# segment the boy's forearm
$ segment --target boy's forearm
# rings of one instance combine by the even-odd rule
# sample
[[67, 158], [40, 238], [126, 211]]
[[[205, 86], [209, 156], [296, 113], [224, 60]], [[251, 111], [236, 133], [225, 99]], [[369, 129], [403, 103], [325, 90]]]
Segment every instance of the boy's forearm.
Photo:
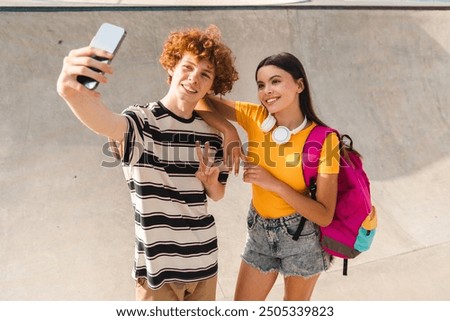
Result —
[[75, 115], [84, 125], [97, 134], [107, 137], [117, 141], [122, 141], [123, 136], [125, 121], [123, 117], [110, 111], [99, 99], [93, 99], [90, 97], [83, 96], [79, 98], [75, 98], [65, 99], [67, 104]]

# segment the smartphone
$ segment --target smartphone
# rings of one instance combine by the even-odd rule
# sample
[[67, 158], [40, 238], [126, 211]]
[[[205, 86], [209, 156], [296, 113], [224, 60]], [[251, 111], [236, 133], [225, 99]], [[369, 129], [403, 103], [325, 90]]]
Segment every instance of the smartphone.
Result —
[[[126, 35], [126, 32], [124, 28], [108, 23], [103, 23], [98, 30], [96, 34], [91, 41], [90, 46], [95, 48], [104, 50], [115, 55], [119, 48]], [[77, 80], [87, 88], [93, 90], [98, 86], [98, 82], [91, 78], [84, 76], [78, 76]], [[107, 59], [103, 57], [94, 56], [93, 58], [104, 62], [108, 64], [111, 63], [111, 59]], [[95, 68], [90, 68], [97, 72], [101, 71]]]

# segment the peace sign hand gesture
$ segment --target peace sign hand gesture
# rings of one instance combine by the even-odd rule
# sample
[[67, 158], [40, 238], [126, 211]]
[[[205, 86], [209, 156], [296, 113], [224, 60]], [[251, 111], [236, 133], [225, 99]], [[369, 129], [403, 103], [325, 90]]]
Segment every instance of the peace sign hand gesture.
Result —
[[199, 167], [195, 175], [202, 183], [205, 188], [207, 195], [214, 200], [217, 200], [223, 197], [225, 187], [218, 180], [219, 175], [220, 171], [218, 166], [215, 166], [214, 161], [214, 155], [211, 155], [210, 150], [210, 146], [209, 142], [205, 142], [204, 149], [203, 153], [200, 144], [200, 142], [196, 141], [196, 150], [197, 156], [199, 160]]

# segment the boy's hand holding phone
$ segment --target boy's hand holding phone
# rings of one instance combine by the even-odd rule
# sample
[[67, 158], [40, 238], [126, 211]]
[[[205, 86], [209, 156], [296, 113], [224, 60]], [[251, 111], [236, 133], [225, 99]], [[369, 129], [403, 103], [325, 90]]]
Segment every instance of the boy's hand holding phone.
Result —
[[127, 33], [123, 28], [106, 23], [103, 23], [92, 40], [90, 46], [72, 50], [66, 58], [65, 56], [63, 67], [57, 83], [57, 90], [60, 95], [67, 98], [71, 93], [75, 94], [85, 90], [79, 86], [80, 82], [86, 88], [90, 90], [85, 92], [90, 93], [95, 96], [99, 94], [93, 90], [101, 83], [106, 83], [107, 79], [103, 74], [112, 74], [112, 69], [109, 65], [120, 46]]
[[[91, 56], [95, 59], [104, 63], [109, 64], [119, 48], [122, 42], [126, 35], [126, 32], [124, 28], [107, 23], [103, 23], [92, 40], [89, 47], [100, 49], [111, 54], [106, 58], [105, 55], [101, 55], [95, 54]], [[94, 78], [87, 75], [79, 75], [77, 78], [78, 81], [84, 85], [87, 89], [94, 90], [98, 86], [99, 82]], [[96, 72], [102, 73], [102, 69], [97, 67], [88, 66]]]
[[92, 95], [98, 95], [98, 93], [86, 87], [85, 85], [80, 86], [79, 78], [82, 77], [96, 83], [106, 83], [107, 81], [105, 74], [112, 74], [113, 70], [111, 66], [92, 57], [95, 56], [101, 56], [112, 60], [112, 54], [96, 48], [88, 47], [81, 48], [72, 50], [64, 60], [63, 67], [57, 83], [57, 92], [63, 97], [68, 97], [74, 95], [78, 95], [82, 90]]
[[[72, 50], [64, 59], [63, 66], [57, 82], [57, 92], [65, 101], [75, 115], [84, 125], [97, 134], [110, 138], [115, 141], [119, 141], [122, 139], [127, 127], [127, 122], [124, 116], [111, 111], [104, 103], [99, 92], [94, 90], [99, 83], [105, 83], [108, 81], [104, 74], [111, 74], [113, 70], [109, 64], [120, 43], [116, 41], [114, 43], [115, 49], [111, 50], [105, 42], [98, 42], [98, 39], [105, 39], [105, 37], [95, 38], [98, 45], [80, 48]], [[97, 57], [105, 58], [106, 63], [97, 59]], [[98, 48], [101, 44], [103, 48]], [[109, 39], [110, 33], [106, 39]]]
[[[91, 57], [95, 60], [109, 65], [120, 46], [127, 33], [124, 28], [107, 23], [103, 23], [100, 27], [91, 42], [89, 47], [102, 50], [89, 53], [89, 57]], [[99, 79], [93, 74], [89, 72], [81, 73], [77, 76], [77, 81], [84, 85], [88, 89], [93, 90], [99, 85]], [[94, 72], [102, 74], [104, 73], [103, 66], [91, 61], [86, 62], [86, 66], [93, 70]], [[83, 53], [74, 53], [74, 55], [80, 55]], [[105, 54], [105, 52], [110, 54]]]
[[[101, 49], [112, 54], [109, 58], [104, 56], [94, 55], [91, 57], [97, 60], [110, 65], [112, 59], [121, 45], [123, 40], [127, 34], [125, 30], [121, 27], [116, 26], [109, 23], [103, 23], [100, 27], [91, 42], [90, 47], [94, 48]], [[81, 75], [76, 79], [88, 89], [94, 90], [98, 85], [98, 81], [91, 77]], [[97, 68], [93, 68], [94, 71], [102, 73], [101, 69]]]

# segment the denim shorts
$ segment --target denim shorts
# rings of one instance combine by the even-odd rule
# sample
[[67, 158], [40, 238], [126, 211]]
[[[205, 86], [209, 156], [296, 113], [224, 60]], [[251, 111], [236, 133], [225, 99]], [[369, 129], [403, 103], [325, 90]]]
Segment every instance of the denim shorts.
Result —
[[319, 242], [319, 238], [320, 232], [317, 225], [308, 220], [307, 221], [298, 240], [292, 238], [296, 231], [300, 222], [301, 216], [297, 213], [277, 219], [265, 219], [258, 214], [255, 208], [251, 206], [247, 218], [248, 232], [248, 236], [242, 259], [247, 263], [256, 268], [262, 272], [270, 272], [275, 271], [279, 272], [285, 276], [300, 276], [306, 278], [310, 277], [328, 269], [331, 263], [332, 257], [323, 250]]

